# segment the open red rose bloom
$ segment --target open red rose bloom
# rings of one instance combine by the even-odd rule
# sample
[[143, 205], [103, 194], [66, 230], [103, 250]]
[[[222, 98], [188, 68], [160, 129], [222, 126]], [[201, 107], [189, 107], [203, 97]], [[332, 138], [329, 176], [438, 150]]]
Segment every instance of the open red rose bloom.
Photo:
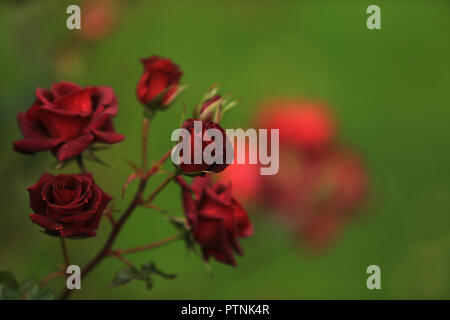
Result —
[[31, 220], [45, 229], [48, 234], [66, 237], [78, 237], [95, 236], [102, 214], [111, 198], [98, 187], [93, 180], [91, 174], [83, 174], [61, 175], [55, 176], [45, 173], [36, 184], [28, 189], [30, 197], [30, 206], [34, 212], [30, 216]]
[[190, 186], [181, 178], [176, 179], [182, 189], [183, 207], [188, 223], [192, 229], [192, 233], [195, 239], [202, 247], [203, 255], [207, 261], [211, 255], [217, 260], [232, 265], [236, 265], [233, 250], [240, 255], [244, 253], [237, 239], [253, 235], [253, 227], [249, 219], [246, 211], [237, 200], [233, 197], [231, 183], [226, 184], [218, 183], [213, 185], [208, 177], [196, 177]]
[[104, 86], [83, 88], [75, 84], [67, 82], [61, 82], [52, 86], [51, 90], [37, 89], [35, 102], [27, 112], [18, 114], [18, 122], [25, 139], [14, 142], [13, 146], [16, 151], [23, 153], [33, 153], [41, 151], [50, 150], [60, 162], [78, 155], [95, 142], [110, 144], [116, 143], [124, 139], [123, 135], [116, 133], [113, 126], [112, 119], [117, 113], [117, 100], [112, 89]]

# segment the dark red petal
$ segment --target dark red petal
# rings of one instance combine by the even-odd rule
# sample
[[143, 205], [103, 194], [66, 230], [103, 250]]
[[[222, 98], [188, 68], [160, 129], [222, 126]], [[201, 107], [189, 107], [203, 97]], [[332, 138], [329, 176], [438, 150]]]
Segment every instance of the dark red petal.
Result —
[[151, 101], [148, 101], [145, 99], [147, 94], [148, 89], [146, 85], [149, 75], [148, 73], [144, 73], [141, 77], [136, 88], [136, 94], [138, 99], [141, 103], [146, 104]]
[[235, 265], [235, 261], [225, 226], [222, 219], [210, 218], [199, 214], [197, 227], [194, 231], [194, 236], [197, 241], [202, 247], [204, 251], [207, 255], [211, 255], [219, 261], [233, 265]]
[[50, 174], [44, 173], [36, 184], [32, 186], [27, 189], [29, 193], [30, 199], [30, 206], [36, 214], [45, 214], [46, 204], [44, 200], [41, 195], [41, 192], [44, 185], [48, 182], [54, 178], [54, 176]]
[[82, 90], [83, 88], [78, 85], [74, 83], [68, 82], [60, 82], [56, 84], [53, 84], [51, 88], [54, 95], [58, 97], [64, 96], [69, 94], [73, 92]]
[[56, 157], [59, 161], [63, 161], [73, 157], [79, 154], [85, 150], [90, 144], [94, 139], [93, 135], [88, 134], [67, 142], [60, 146], [55, 152]]
[[27, 138], [38, 137], [42, 137], [47, 138], [48, 136], [45, 131], [39, 123], [37, 122], [32, 121], [29, 116], [23, 113], [18, 113], [17, 118], [18, 124], [23, 135]]
[[93, 89], [83, 89], [85, 90], [76, 91], [62, 97], [56, 100], [55, 103], [57, 105], [58, 109], [62, 109], [66, 111], [74, 112], [82, 114], [90, 115], [93, 111], [91, 96]]
[[98, 141], [110, 144], [116, 143], [122, 141], [125, 137], [126, 136], [113, 132], [104, 132], [97, 130], [96, 131], [94, 128], [93, 133], [95, 136], [97, 141]]
[[57, 138], [26, 138], [21, 140], [20, 140], [13, 143], [13, 149], [18, 152], [25, 153], [32, 153], [40, 151], [49, 150], [56, 147], [65, 141]]
[[63, 227], [61, 224], [54, 221], [42, 215], [38, 214], [30, 214], [30, 219], [35, 223], [39, 225], [45, 229], [51, 231], [60, 231]]
[[248, 237], [252, 235], [253, 233], [253, 226], [249, 219], [248, 215], [246, 211], [240, 204], [240, 203], [233, 199], [233, 204], [235, 220], [236, 228], [236, 236], [239, 237]]
[[40, 88], [37, 88], [36, 91], [36, 97], [41, 104], [49, 105], [53, 105], [53, 101], [55, 98], [55, 96], [53, 92], [49, 90]]
[[196, 227], [197, 221], [197, 211], [194, 200], [192, 197], [192, 193], [191, 190], [181, 177], [178, 177], [177, 180], [182, 188], [182, 203], [184, 212], [189, 225], [194, 228]]
[[115, 116], [116, 115], [118, 110], [117, 99], [112, 88], [105, 86], [101, 86], [96, 88], [98, 89], [92, 97], [98, 100], [95, 100], [95, 105], [97, 108], [102, 107], [104, 107], [105, 113], [111, 116]]
[[95, 236], [97, 233], [95, 231], [85, 227], [79, 225], [73, 224], [69, 225], [65, 225], [60, 231], [60, 235], [63, 237], [86, 236]]
[[90, 122], [90, 118], [84, 118], [76, 114], [69, 114], [67, 111], [66, 114], [61, 113], [58, 109], [54, 109], [42, 108], [42, 113], [41, 120], [46, 130], [50, 136], [56, 138], [61, 138], [67, 140], [75, 138], [81, 135], [83, 131]]
[[102, 196], [101, 202], [98, 207], [97, 211], [92, 218], [85, 225], [85, 227], [96, 230], [98, 227], [102, 216], [105, 209], [107, 205], [112, 199], [112, 198], [101, 190]]
[[211, 181], [210, 176], [201, 177], [199, 176], [195, 177], [191, 185], [191, 188], [194, 193], [196, 197], [196, 200], [200, 200], [205, 192], [207, 188], [211, 186]]

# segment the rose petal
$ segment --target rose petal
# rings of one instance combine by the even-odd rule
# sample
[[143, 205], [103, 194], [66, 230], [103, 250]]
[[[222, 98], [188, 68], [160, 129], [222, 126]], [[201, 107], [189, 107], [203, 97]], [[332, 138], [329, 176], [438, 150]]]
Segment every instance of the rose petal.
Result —
[[58, 231], [62, 229], [63, 227], [61, 224], [54, 221], [42, 215], [38, 214], [30, 214], [29, 216], [32, 221], [47, 230], [52, 231]]
[[104, 132], [97, 130], [96, 131], [94, 128], [93, 133], [96, 137], [96, 141], [112, 144], [122, 141], [125, 137], [126, 136], [113, 132]]
[[57, 138], [26, 138], [21, 140], [20, 140], [13, 143], [13, 149], [18, 152], [25, 153], [34, 153], [39, 151], [43, 151], [53, 149], [65, 141]]
[[56, 84], [53, 84], [51, 88], [53, 93], [56, 97], [59, 97], [67, 95], [73, 92], [82, 90], [83, 88], [78, 85], [74, 83], [68, 82], [60, 82]]
[[73, 157], [79, 154], [85, 150], [90, 144], [93, 141], [94, 137], [93, 135], [85, 135], [73, 140], [69, 141], [63, 144], [55, 151], [55, 155], [56, 157], [59, 161], [63, 161]]
[[44, 185], [54, 178], [54, 176], [50, 174], [46, 173], [44, 173], [36, 184], [32, 186], [27, 189], [29, 193], [30, 199], [30, 206], [36, 214], [45, 214], [46, 204], [44, 200], [41, 195], [41, 192]]

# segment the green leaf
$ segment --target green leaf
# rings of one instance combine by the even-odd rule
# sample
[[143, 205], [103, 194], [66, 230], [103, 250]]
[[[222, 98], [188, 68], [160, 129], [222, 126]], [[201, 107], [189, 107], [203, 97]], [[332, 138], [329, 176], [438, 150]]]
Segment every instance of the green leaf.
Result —
[[88, 149], [82, 154], [86, 157], [85, 158], [91, 161], [99, 164], [106, 167], [116, 171], [116, 169], [111, 165], [107, 163], [95, 155], [92, 150]]
[[154, 274], [156, 274], [164, 278], [169, 279], [173, 279], [177, 277], [177, 275], [175, 274], [169, 274], [159, 270], [153, 262], [149, 262], [149, 263], [142, 265], [141, 269], [142, 271], [141, 272], [149, 275]]
[[137, 280], [145, 282], [147, 290], [151, 290], [153, 287], [153, 282], [152, 275], [158, 275], [164, 278], [169, 279], [173, 279], [177, 276], [174, 274], [169, 274], [162, 271], [158, 269], [154, 263], [150, 262], [141, 266], [140, 271], [135, 267], [128, 266], [118, 271], [112, 283], [108, 288], [112, 288], [126, 284], [133, 280]]
[[19, 284], [12, 273], [9, 271], [0, 271], [0, 284], [6, 285], [13, 289], [17, 289], [19, 288]]
[[140, 275], [140, 272], [134, 267], [130, 267], [130, 266], [122, 269], [117, 272], [115, 278], [114, 277], [112, 284], [108, 287], [112, 288], [126, 284], [132, 280], [135, 279], [139, 279]]
[[134, 162], [126, 159], [124, 159], [127, 163], [133, 170], [134, 172], [139, 173], [141, 170], [139, 166]]
[[54, 300], [55, 298], [54, 293], [49, 289], [40, 289], [37, 285], [28, 295], [26, 299], [29, 300]]
[[19, 290], [10, 287], [6, 284], [0, 284], [0, 300], [21, 300], [22, 298]]
[[49, 300], [54, 299], [54, 293], [49, 289], [41, 289], [36, 281], [34, 277], [30, 277], [24, 281], [20, 285], [16, 280], [13, 275], [9, 272], [0, 272], [0, 299], [3, 300]]

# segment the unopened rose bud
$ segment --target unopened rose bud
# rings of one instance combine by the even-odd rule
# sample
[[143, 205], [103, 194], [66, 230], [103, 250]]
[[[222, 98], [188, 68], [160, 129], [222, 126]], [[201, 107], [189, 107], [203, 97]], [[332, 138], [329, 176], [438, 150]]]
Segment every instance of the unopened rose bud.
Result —
[[182, 139], [178, 145], [174, 149], [174, 153], [179, 157], [175, 164], [182, 173], [190, 175], [197, 175], [209, 172], [217, 173], [223, 171], [234, 158], [233, 148], [224, 131], [219, 124], [209, 121], [202, 120], [188, 119], [183, 124], [180, 130], [183, 130]]
[[217, 109], [219, 113], [222, 102], [222, 97], [219, 95], [214, 95], [213, 97], [207, 100], [202, 104], [200, 112], [199, 118], [203, 120], [213, 121], [217, 121], [221, 119], [214, 119]]
[[141, 60], [144, 67], [144, 71], [137, 85], [136, 92], [138, 100], [144, 105], [152, 109], [157, 108], [167, 108], [175, 98], [184, 89], [180, 85], [179, 81], [183, 74], [179, 67], [169, 59], [154, 55], [152, 56]]

